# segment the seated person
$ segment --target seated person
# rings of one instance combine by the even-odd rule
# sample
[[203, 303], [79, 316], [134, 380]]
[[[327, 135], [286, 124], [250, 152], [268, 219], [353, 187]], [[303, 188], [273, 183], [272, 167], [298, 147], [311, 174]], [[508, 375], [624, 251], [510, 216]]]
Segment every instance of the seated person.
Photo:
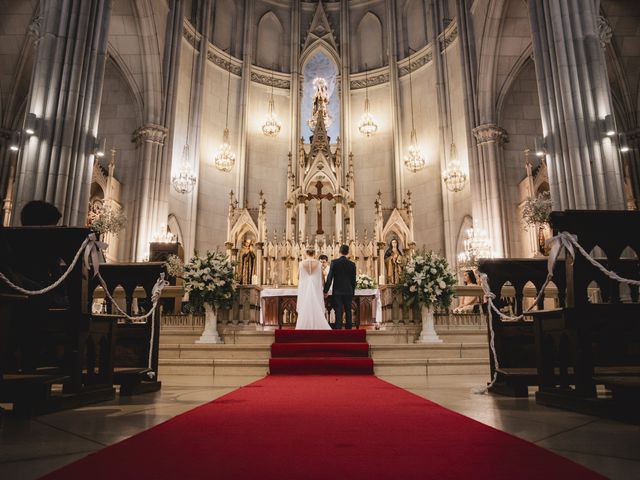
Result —
[[[454, 308], [453, 311], [454, 314], [465, 313], [470, 313], [476, 310], [476, 305], [479, 305], [480, 301], [479, 297], [473, 296], [463, 296], [459, 298], [459, 303], [458, 307]], [[463, 275], [463, 279], [464, 285], [477, 285], [477, 280], [475, 275], [472, 270], [466, 270]]]

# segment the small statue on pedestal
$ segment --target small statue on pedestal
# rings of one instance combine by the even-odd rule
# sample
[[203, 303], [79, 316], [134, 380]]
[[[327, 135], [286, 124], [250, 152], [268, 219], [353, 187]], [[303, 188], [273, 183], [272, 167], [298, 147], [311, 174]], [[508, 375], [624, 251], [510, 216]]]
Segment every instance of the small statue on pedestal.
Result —
[[386, 280], [387, 284], [395, 285], [400, 282], [400, 277], [404, 261], [404, 255], [397, 239], [393, 237], [384, 255], [385, 260]]
[[240, 268], [239, 283], [243, 285], [248, 285], [252, 284], [253, 275], [255, 270], [256, 255], [252, 240], [250, 239], [245, 239], [243, 246], [240, 252]]

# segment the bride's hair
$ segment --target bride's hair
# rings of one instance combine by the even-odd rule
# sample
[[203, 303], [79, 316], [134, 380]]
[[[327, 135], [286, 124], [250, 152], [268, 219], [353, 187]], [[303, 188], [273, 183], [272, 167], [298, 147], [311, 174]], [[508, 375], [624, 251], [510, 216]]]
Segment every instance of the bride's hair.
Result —
[[312, 247], [307, 247], [306, 250], [306, 254], [309, 256], [314, 256], [315, 254], [315, 249]]

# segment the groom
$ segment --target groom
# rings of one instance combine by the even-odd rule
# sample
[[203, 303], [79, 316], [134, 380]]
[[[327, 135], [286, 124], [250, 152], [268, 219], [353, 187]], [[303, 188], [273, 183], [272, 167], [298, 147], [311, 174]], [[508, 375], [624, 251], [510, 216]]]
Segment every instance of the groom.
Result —
[[332, 260], [324, 288], [326, 298], [333, 282], [332, 301], [335, 311], [336, 320], [334, 325], [334, 329], [342, 330], [342, 312], [345, 311], [346, 317], [346, 329], [352, 329], [352, 314], [351, 305], [353, 296], [355, 291], [356, 277], [356, 265], [348, 259], [349, 247], [346, 245], [342, 245], [339, 250], [340, 256], [338, 259]]

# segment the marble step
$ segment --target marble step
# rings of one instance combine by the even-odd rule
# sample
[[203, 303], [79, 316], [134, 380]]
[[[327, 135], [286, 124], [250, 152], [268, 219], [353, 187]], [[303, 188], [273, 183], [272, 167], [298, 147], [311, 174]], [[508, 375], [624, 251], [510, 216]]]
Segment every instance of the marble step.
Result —
[[440, 344], [416, 344], [398, 345], [384, 344], [371, 346], [370, 351], [372, 358], [376, 361], [387, 359], [400, 359], [407, 360], [420, 359], [424, 360], [428, 359], [451, 358], [477, 358], [488, 359], [488, 347], [486, 343], [442, 343]]
[[386, 359], [374, 360], [374, 373], [379, 376], [406, 376], [427, 377], [433, 375], [454, 375], [477, 374], [486, 374], [489, 378], [489, 362], [487, 358], [433, 358], [429, 359]]
[[163, 379], [163, 375], [181, 375], [214, 376], [263, 376], [267, 374], [268, 370], [268, 359], [224, 359], [180, 358], [176, 359], [169, 358], [167, 359], [159, 358], [159, 378]]
[[270, 358], [270, 350], [271, 346], [267, 344], [166, 344], [160, 344], [160, 359], [242, 359], [249, 360], [266, 359]]

